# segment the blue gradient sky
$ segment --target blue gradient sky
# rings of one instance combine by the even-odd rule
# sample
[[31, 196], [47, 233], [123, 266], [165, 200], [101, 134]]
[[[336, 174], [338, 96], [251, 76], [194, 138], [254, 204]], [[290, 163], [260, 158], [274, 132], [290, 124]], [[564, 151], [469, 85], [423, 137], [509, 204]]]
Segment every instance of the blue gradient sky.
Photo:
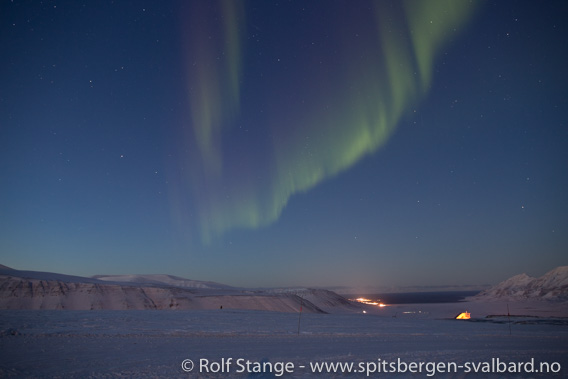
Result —
[[[342, 147], [338, 129], [322, 127], [316, 120], [344, 119], [359, 102], [337, 88], [365, 87], [369, 73], [354, 70], [364, 59], [388, 60], [389, 50], [375, 53], [377, 19], [362, 16], [374, 5], [364, 1], [354, 5], [336, 1], [242, 2], [228, 40], [223, 35], [223, 4], [206, 7], [195, 2], [111, 1], [17, 1], [0, 3], [0, 263], [16, 268], [82, 275], [132, 273], [164, 273], [243, 286], [375, 286], [379, 287], [492, 284], [522, 271], [537, 276], [568, 261], [568, 99], [566, 2], [560, 1], [482, 1], [470, 20], [451, 33], [434, 58], [431, 81], [425, 93], [407, 105], [384, 143], [357, 158], [354, 163], [291, 195], [276, 219], [254, 225], [236, 225], [242, 214], [270, 214], [269, 197], [278, 192], [278, 161], [292, 167], [304, 120], [315, 120], [306, 136], [306, 147], [316, 144], [318, 155], [333, 155]], [[204, 120], [203, 98], [191, 100], [200, 84], [215, 102], [212, 115], [224, 115], [217, 147], [198, 143], [196, 120]], [[238, 66], [238, 112], [232, 112], [228, 74]], [[232, 215], [222, 203], [232, 196], [243, 209]], [[205, 78], [192, 71], [192, 61], [215, 73]], [[232, 38], [237, 32], [241, 42], [238, 57], [231, 58]], [[219, 175], [208, 156], [222, 156], [223, 169]], [[190, 43], [208, 32], [214, 42]], [[391, 26], [405, 25], [405, 19], [393, 17]], [[368, 93], [360, 101], [375, 101]], [[354, 74], [355, 85], [344, 79]], [[380, 4], [392, 8], [396, 2]]]

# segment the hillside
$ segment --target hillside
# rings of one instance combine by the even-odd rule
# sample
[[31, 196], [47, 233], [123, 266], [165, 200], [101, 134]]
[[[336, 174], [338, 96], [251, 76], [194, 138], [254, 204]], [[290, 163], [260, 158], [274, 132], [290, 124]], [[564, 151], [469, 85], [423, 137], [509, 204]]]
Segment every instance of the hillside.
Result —
[[175, 276], [159, 274], [157, 275], [97, 275], [92, 277], [95, 279], [107, 282], [114, 282], [147, 285], [167, 286], [171, 287], [190, 288], [215, 289], [228, 289], [233, 288], [230, 286], [213, 282], [192, 280]]
[[314, 313], [341, 312], [358, 312], [361, 308], [331, 291], [304, 289], [301, 295], [297, 290], [256, 290], [237, 288], [218, 283], [197, 281], [168, 275], [139, 275], [97, 276], [89, 278], [47, 272], [27, 271], [0, 268], [0, 309], [63, 309], [82, 310], [105, 309], [119, 310], [132, 309], [222, 309], [242, 309], [287, 312], [298, 312], [301, 306], [303, 312]]
[[472, 298], [473, 300], [494, 301], [499, 301], [504, 300], [511, 301], [534, 300], [544, 300], [558, 302], [568, 302], [568, 266], [563, 266], [553, 269], [538, 279], [525, 274], [520, 274], [512, 277], [480, 293]]

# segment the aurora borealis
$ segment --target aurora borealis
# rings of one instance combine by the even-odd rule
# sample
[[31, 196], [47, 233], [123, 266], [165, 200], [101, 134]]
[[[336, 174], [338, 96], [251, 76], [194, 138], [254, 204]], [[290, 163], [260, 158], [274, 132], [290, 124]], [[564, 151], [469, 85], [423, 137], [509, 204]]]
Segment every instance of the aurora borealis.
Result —
[[[248, 85], [240, 72], [245, 56], [241, 32], [245, 28], [242, 3], [227, 1], [207, 5], [208, 10], [198, 3], [188, 11], [189, 17], [210, 12], [219, 15], [218, 30], [210, 30], [211, 25], [202, 18], [193, 23], [196, 27], [189, 30], [188, 62], [191, 121], [195, 139], [189, 141], [199, 153], [190, 157], [199, 164], [192, 172], [190, 187], [205, 187], [205, 190], [183, 189], [181, 193], [190, 192], [196, 196], [202, 238], [205, 243], [234, 228], [259, 228], [277, 220], [292, 195], [309, 190], [321, 182], [349, 168], [366, 155], [374, 152], [387, 141], [402, 116], [426, 94], [431, 81], [433, 60], [450, 37], [455, 38], [480, 4], [439, 0], [427, 2], [418, 1], [370, 3], [368, 8], [354, 10], [344, 4], [331, 4], [342, 17], [330, 27], [328, 38], [338, 42], [333, 59], [343, 63], [328, 68], [328, 72], [320, 76], [319, 64], [297, 56], [303, 63], [302, 82], [297, 82], [297, 72], [282, 74], [281, 81], [292, 81], [298, 94], [314, 93], [298, 103], [279, 103], [279, 94], [272, 91], [260, 94], [276, 104], [273, 113], [286, 116], [286, 120], [268, 119], [260, 127], [268, 130], [268, 138], [260, 143], [271, 147], [254, 153], [258, 156], [247, 160], [241, 156], [250, 150], [239, 149], [234, 156], [225, 156], [223, 145], [234, 144], [229, 127], [240, 121], [240, 90]], [[267, 164], [253, 169], [254, 175], [236, 176], [229, 172], [243, 172], [240, 166], [260, 157]], [[359, 41], [358, 35], [348, 29], [362, 19], [361, 35], [367, 36]], [[291, 42], [287, 49], [301, 51], [301, 44], [296, 46]], [[310, 54], [324, 54], [317, 46]]]
[[568, 240], [568, 184], [566, 166], [568, 160], [566, 47], [563, 2], [455, 1], [285, 1], [113, 1], [2, 2], [0, 114], [0, 186], [0, 263], [17, 268], [79, 274], [163, 273], [246, 286], [296, 285], [401, 287], [410, 286], [482, 285], [522, 272], [537, 276], [564, 262]]

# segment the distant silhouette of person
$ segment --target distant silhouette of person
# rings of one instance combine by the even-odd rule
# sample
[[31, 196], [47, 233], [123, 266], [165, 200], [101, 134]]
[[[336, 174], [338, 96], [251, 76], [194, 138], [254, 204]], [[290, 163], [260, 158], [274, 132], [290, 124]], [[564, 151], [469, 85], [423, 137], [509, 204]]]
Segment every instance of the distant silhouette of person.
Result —
[[222, 304], [220, 307], [221, 311], [223, 308]]

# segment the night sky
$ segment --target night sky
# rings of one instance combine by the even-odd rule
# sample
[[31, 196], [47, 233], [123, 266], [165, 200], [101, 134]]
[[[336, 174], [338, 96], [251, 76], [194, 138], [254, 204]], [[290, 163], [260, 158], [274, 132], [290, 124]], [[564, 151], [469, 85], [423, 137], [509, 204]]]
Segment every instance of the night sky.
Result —
[[565, 1], [188, 1], [0, 1], [0, 263], [14, 268], [82, 275], [142, 273], [164, 273], [240, 286], [367, 286], [388, 288], [491, 284], [521, 272], [537, 276], [568, 261], [568, 7]]

